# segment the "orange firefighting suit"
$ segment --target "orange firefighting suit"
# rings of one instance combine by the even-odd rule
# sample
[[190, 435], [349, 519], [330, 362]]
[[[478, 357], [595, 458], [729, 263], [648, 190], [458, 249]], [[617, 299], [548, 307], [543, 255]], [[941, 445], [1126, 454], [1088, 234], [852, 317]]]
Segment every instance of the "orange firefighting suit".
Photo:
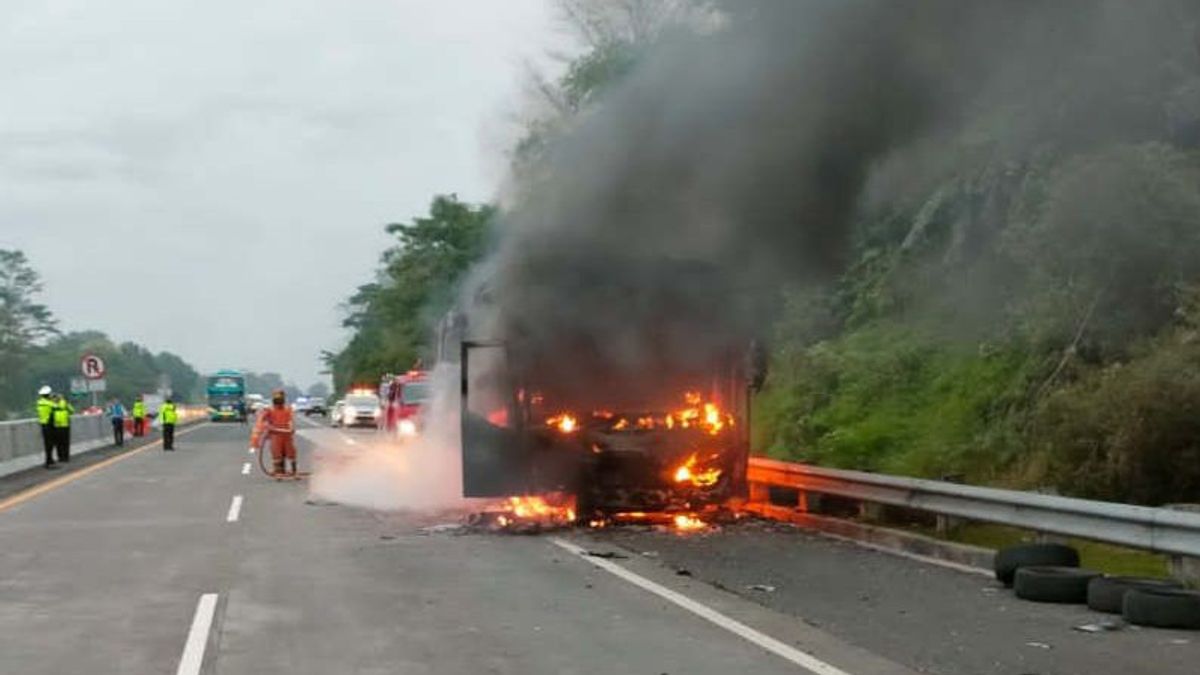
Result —
[[259, 448], [261, 443], [269, 439], [275, 473], [283, 473], [285, 458], [291, 461], [291, 472], [296, 473], [296, 450], [294, 442], [294, 431], [293, 412], [290, 407], [279, 405], [272, 405], [258, 416], [251, 438], [251, 447]]

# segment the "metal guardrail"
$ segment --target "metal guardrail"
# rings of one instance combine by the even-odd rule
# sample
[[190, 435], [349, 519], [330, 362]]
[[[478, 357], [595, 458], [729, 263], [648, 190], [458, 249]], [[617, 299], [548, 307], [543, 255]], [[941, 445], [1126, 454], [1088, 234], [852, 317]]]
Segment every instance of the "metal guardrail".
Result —
[[1054, 534], [1104, 542], [1160, 553], [1200, 558], [1200, 513], [1186, 511], [1103, 502], [854, 471], [823, 468], [762, 458], [751, 458], [747, 480], [753, 485], [793, 488], [805, 493], [833, 495], [860, 501], [905, 507], [937, 514], [979, 521], [1002, 524]]
[[[43, 446], [40, 428], [35, 418], [0, 422], [0, 477], [40, 465], [43, 457]], [[71, 431], [72, 456], [112, 445], [112, 428], [108, 417], [100, 414], [79, 414], [72, 416]], [[180, 424], [185, 425], [206, 418], [207, 406], [185, 406], [180, 408]]]

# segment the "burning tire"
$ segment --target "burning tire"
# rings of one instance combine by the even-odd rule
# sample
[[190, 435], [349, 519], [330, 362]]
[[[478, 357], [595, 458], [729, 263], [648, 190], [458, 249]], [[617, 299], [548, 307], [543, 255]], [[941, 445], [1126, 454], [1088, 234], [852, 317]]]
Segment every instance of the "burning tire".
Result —
[[1013, 546], [998, 551], [994, 559], [994, 570], [997, 579], [1007, 587], [1012, 587], [1017, 572], [1020, 568], [1037, 566], [1062, 567], [1079, 567], [1079, 556], [1077, 551], [1069, 546], [1053, 543], [1036, 543]]
[[1037, 602], [1065, 604], [1082, 604], [1087, 601], [1089, 583], [1095, 578], [1099, 576], [1099, 572], [1073, 567], [1022, 567], [1015, 573], [1014, 590], [1016, 596], [1022, 599]]
[[1135, 577], [1101, 576], [1091, 580], [1088, 587], [1087, 604], [1089, 608], [1096, 611], [1114, 614], [1122, 614], [1125, 596], [1129, 591], [1147, 589], [1151, 590], [1181, 588], [1180, 583], [1167, 579]]
[[1129, 590], [1125, 595], [1122, 614], [1124, 619], [1133, 625], [1167, 628], [1200, 630], [1200, 592], [1181, 589], [1160, 588], [1156, 589], [1142, 588]]

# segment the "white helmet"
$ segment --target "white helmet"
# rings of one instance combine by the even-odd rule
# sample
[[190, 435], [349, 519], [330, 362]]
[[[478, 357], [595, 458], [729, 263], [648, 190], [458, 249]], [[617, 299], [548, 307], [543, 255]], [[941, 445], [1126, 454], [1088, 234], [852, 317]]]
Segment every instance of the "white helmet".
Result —
[[47, 385], [44, 385], [39, 389], [38, 394], [42, 396], [46, 396], [52, 393], [51, 387]]

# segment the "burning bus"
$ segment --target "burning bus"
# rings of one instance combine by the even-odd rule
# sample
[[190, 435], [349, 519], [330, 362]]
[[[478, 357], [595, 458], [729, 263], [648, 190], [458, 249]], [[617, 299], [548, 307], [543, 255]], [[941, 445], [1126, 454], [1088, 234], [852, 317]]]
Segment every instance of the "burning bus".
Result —
[[[524, 495], [566, 495], [573, 504], [568, 512], [579, 521], [690, 513], [746, 496], [751, 391], [761, 380], [762, 363], [753, 342], [743, 332], [727, 330], [719, 297], [700, 282], [680, 284], [677, 277], [673, 286], [657, 286], [652, 301], [670, 306], [653, 325], [637, 326], [640, 343], [636, 352], [627, 341], [614, 351], [606, 340], [622, 337], [585, 331], [527, 331], [508, 325], [501, 339], [474, 339], [462, 317], [442, 323], [458, 327], [463, 496], [512, 498]], [[634, 289], [613, 288], [612, 297], [636, 297]]]

